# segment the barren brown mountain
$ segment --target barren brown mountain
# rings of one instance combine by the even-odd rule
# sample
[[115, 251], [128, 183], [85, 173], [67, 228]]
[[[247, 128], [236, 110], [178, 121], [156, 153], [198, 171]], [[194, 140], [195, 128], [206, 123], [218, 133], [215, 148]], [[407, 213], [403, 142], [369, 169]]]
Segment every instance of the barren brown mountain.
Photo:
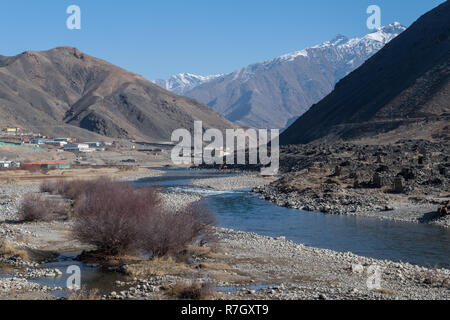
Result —
[[450, 2], [447, 1], [420, 18], [409, 28], [388, 44], [368, 61], [337, 84], [334, 91], [313, 107], [284, 132], [281, 137], [282, 144], [293, 144], [306, 143], [320, 139], [357, 139], [371, 137], [383, 133], [401, 133], [402, 137], [414, 138], [418, 132], [430, 132], [430, 138], [443, 139], [450, 139]]
[[140, 76], [124, 70], [105, 61], [86, 55], [75, 48], [67, 47], [60, 47], [48, 51], [38, 52], [25, 52], [13, 57], [0, 56], [0, 126], [18, 126], [32, 131], [50, 135], [92, 136], [101, 135], [117, 138], [131, 138], [164, 141], [169, 140], [172, 130], [179, 128], [192, 128], [194, 120], [202, 120], [205, 126], [221, 129], [236, 127], [205, 105], [192, 99], [176, 95], [157, 86]]

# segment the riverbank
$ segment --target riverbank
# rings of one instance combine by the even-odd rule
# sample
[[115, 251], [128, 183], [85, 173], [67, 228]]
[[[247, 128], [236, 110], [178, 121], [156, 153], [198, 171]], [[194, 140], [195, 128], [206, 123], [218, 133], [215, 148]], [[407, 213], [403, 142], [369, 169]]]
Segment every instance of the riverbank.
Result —
[[[216, 241], [212, 247], [197, 247], [192, 249], [194, 253], [189, 261], [176, 262], [171, 260], [126, 262], [110, 271], [127, 277], [122, 281], [115, 281], [116, 277], [111, 276], [111, 291], [102, 293], [98, 298], [105, 299], [177, 299], [176, 288], [190, 284], [205, 283], [210, 290], [209, 299], [421, 299], [449, 299], [450, 269], [434, 270], [403, 263], [372, 259], [352, 254], [314, 248], [287, 241], [282, 237], [274, 238], [227, 229], [215, 228]], [[0, 264], [3, 275], [0, 279], [0, 299], [54, 299], [53, 293], [61, 289], [37, 284], [32, 279], [61, 277], [65, 270], [54, 268], [42, 268], [42, 263], [50, 261], [61, 253], [82, 251], [90, 248], [71, 239], [71, 221], [57, 221], [45, 223], [21, 223], [17, 217], [18, 206], [24, 193], [39, 191], [36, 184], [27, 185], [10, 184], [0, 186], [0, 190], [7, 200], [5, 205], [0, 200], [0, 233], [18, 250], [25, 250], [30, 253], [28, 262], [16, 254], [9, 257], [4, 256]], [[199, 185], [222, 190], [233, 188], [254, 187], [267, 183], [266, 179], [246, 175], [241, 177], [222, 177], [202, 180]], [[164, 192], [162, 196], [166, 205], [175, 208], [200, 200], [202, 195], [186, 192]], [[370, 275], [370, 265], [382, 268], [380, 275], [380, 286], [371, 289], [366, 285]]]
[[372, 194], [363, 192], [357, 196], [349, 197], [344, 195], [341, 197], [327, 197], [319, 198], [308, 192], [289, 191], [270, 185], [271, 186], [258, 187], [253, 190], [260, 195], [260, 198], [271, 202], [279, 206], [294, 209], [332, 214], [368, 217], [396, 221], [431, 224], [446, 227], [450, 227], [450, 216], [444, 217], [440, 217], [437, 210], [439, 202], [434, 204], [424, 203], [411, 203], [395, 196], [391, 197], [388, 196], [381, 200]]
[[263, 177], [259, 175], [253, 174], [245, 173], [230, 177], [222, 177], [202, 179], [197, 179], [193, 181], [192, 185], [199, 187], [216, 190], [227, 190], [248, 189], [252, 189], [258, 187], [264, 186], [269, 184], [276, 179], [272, 177]]
[[[172, 299], [169, 289], [181, 283], [203, 283], [214, 289], [213, 299], [252, 300], [364, 300], [417, 300], [450, 299], [450, 270], [445, 269], [435, 270], [414, 266], [410, 264], [379, 260], [358, 256], [353, 254], [313, 248], [287, 241], [283, 238], [274, 238], [222, 228], [216, 228], [217, 248], [195, 259], [195, 267], [176, 267], [172, 265], [163, 272], [152, 277], [141, 276], [127, 282], [117, 282], [118, 289], [104, 298], [111, 299]], [[379, 270], [379, 277], [372, 288], [368, 284], [375, 274], [373, 270]]]
[[[376, 194], [374, 191], [360, 190], [353, 194], [345, 193], [330, 195], [322, 197], [317, 196], [311, 189], [301, 192], [287, 188], [280, 188], [276, 177], [262, 177], [256, 174], [245, 173], [231, 177], [220, 177], [194, 180], [192, 184], [195, 186], [215, 190], [227, 190], [250, 189], [259, 194], [261, 199], [269, 201], [279, 206], [294, 209], [331, 214], [343, 214], [353, 216], [369, 217], [388, 220], [432, 224], [444, 227], [450, 227], [450, 216], [441, 218], [437, 211], [439, 200], [432, 204], [425, 202], [412, 203], [403, 197], [395, 194]], [[321, 187], [325, 188], [329, 186], [326, 183]]]
[[418, 140], [403, 140], [392, 144], [366, 145], [359, 143], [314, 144], [289, 146], [282, 147], [280, 154], [280, 164], [281, 178], [269, 185], [255, 188], [255, 192], [259, 193], [262, 199], [270, 201], [280, 206], [307, 211], [320, 212], [331, 214], [372, 217], [381, 219], [432, 224], [446, 227], [450, 227], [450, 216], [440, 218], [438, 211], [440, 203], [450, 200], [450, 164], [448, 163], [450, 147], [448, 142], [433, 142]]

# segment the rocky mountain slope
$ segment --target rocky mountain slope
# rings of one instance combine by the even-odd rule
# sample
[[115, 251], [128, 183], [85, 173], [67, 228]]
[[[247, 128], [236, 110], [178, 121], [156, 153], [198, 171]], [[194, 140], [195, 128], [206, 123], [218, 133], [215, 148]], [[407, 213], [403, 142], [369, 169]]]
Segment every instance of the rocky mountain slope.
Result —
[[339, 82], [333, 92], [313, 107], [284, 132], [281, 137], [281, 144], [291, 144], [306, 143], [319, 139], [358, 139], [383, 133], [402, 130], [403, 137], [414, 137], [416, 130], [425, 130], [431, 133], [432, 138], [447, 140], [450, 136], [449, 118], [450, 114], [450, 2], [447, 1], [421, 17], [408, 29], [387, 45], [358, 69]]
[[[387, 43], [406, 29], [398, 23], [394, 23], [362, 38], [350, 39], [342, 35], [320, 45], [285, 55], [272, 60], [254, 64], [241, 69], [229, 74], [210, 79], [194, 87], [190, 90], [185, 90], [181, 93], [205, 103], [230, 120], [244, 126], [267, 128], [284, 128], [289, 125], [309, 108], [313, 104], [319, 101], [334, 89], [336, 82], [358, 67]], [[182, 84], [173, 85], [177, 90]]]
[[150, 140], [166, 141], [170, 139], [172, 131], [178, 128], [192, 128], [194, 120], [203, 120], [204, 126], [222, 129], [236, 127], [205, 105], [192, 99], [179, 96], [163, 89], [140, 76], [124, 70], [105, 61], [86, 55], [75, 48], [67, 47], [60, 47], [52, 50], [40, 52], [27, 52], [11, 57], [0, 56], [0, 126], [17, 126], [36, 132], [52, 135], [64, 134], [74, 136], [86, 135], [93, 133], [116, 138], [132, 138]]

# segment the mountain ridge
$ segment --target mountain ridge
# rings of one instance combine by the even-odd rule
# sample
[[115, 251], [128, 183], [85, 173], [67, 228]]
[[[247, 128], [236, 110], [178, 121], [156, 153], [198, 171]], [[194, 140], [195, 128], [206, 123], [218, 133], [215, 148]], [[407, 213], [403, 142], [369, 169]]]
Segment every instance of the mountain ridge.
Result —
[[191, 89], [185, 90], [182, 94], [203, 102], [228, 119], [242, 126], [266, 128], [284, 128], [306, 111], [312, 104], [316, 103], [332, 91], [337, 81], [352, 71], [399, 34], [407, 28], [396, 22], [378, 29], [360, 38], [350, 38], [340, 35], [330, 40], [318, 45], [244, 67], [228, 74], [222, 75], [196, 85]]
[[104, 60], [92, 57], [72, 47], [60, 47], [45, 51], [28, 51], [12, 57], [0, 56], [0, 111], [3, 116], [0, 120], [0, 125], [27, 128], [49, 134], [54, 134], [73, 130], [93, 133], [115, 138], [132, 138], [163, 141], [169, 140], [173, 130], [180, 128], [192, 129], [195, 120], [202, 120], [206, 127], [223, 129], [236, 127], [204, 104], [187, 97], [182, 97], [163, 89], [140, 76], [112, 64]]
[[450, 114], [450, 58], [450, 26], [447, 21], [450, 16], [450, 2], [445, 2], [421, 17], [409, 28], [367, 61], [359, 68], [337, 83], [335, 90], [318, 103], [313, 106], [281, 135], [282, 144], [308, 143], [317, 140], [358, 139], [409, 127], [409, 134], [405, 131], [404, 136], [414, 135], [414, 126], [428, 127], [435, 137], [448, 137], [448, 126], [434, 127], [438, 121], [448, 122]]

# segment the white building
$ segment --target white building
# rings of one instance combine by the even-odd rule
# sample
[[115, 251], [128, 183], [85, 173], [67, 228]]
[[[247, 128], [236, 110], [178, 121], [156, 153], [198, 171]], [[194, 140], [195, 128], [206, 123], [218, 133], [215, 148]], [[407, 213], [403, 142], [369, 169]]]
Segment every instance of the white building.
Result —
[[69, 143], [65, 145], [63, 149], [68, 152], [82, 152], [86, 153], [89, 152], [93, 152], [93, 149], [90, 149], [88, 144], [80, 143]]
[[62, 147], [68, 144], [67, 142], [63, 141], [49, 141], [45, 143], [48, 145], [50, 145]]
[[6, 161], [0, 161], [0, 168], [9, 168], [20, 167], [20, 162]]

